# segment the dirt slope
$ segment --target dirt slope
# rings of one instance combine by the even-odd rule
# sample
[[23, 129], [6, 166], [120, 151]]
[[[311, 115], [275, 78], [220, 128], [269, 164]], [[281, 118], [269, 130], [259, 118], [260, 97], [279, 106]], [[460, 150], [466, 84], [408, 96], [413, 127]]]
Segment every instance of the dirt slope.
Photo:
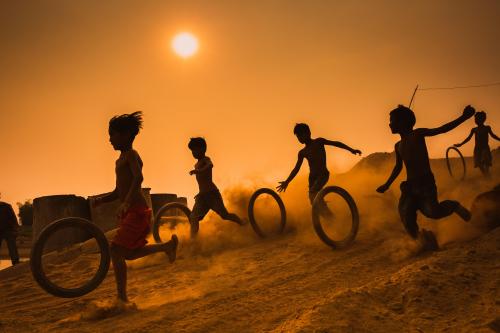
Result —
[[[436, 231], [442, 248], [439, 252], [414, 256], [415, 246], [404, 233], [396, 213], [397, 189], [381, 198], [372, 196], [373, 187], [386, 174], [364, 179], [366, 170], [354, 170], [350, 176], [340, 176], [333, 181], [345, 185], [357, 200], [361, 211], [361, 229], [355, 244], [347, 249], [334, 251], [322, 244], [314, 234], [307, 213], [307, 201], [300, 184], [284, 197], [291, 216], [290, 226], [286, 235], [264, 240], [257, 239], [248, 226], [244, 229], [212, 218], [202, 224], [199, 244], [193, 246], [182, 234], [178, 261], [170, 266], [163, 254], [133, 263], [129, 273], [129, 295], [139, 308], [102, 318], [98, 314], [116, 294], [112, 269], [103, 284], [92, 293], [79, 299], [61, 299], [48, 295], [37, 286], [26, 268], [16, 266], [17, 272], [0, 275], [0, 332], [320, 332], [500, 332], [500, 229], [481, 235], [472, 233], [473, 227], [453, 216], [438, 223], [419, 217], [420, 224]], [[451, 183], [438, 170], [441, 197], [459, 198], [469, 205], [476, 193], [491, 188], [497, 177], [487, 182], [474, 177], [467, 183]]]

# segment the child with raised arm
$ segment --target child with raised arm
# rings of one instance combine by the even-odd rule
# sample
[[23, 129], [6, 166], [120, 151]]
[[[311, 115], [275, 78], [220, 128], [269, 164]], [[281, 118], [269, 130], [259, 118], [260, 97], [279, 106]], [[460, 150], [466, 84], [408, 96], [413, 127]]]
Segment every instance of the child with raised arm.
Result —
[[193, 170], [188, 173], [195, 176], [199, 187], [199, 192], [195, 197], [195, 203], [191, 214], [189, 218], [191, 226], [191, 237], [193, 238], [197, 235], [199, 228], [199, 223], [211, 209], [217, 213], [222, 219], [231, 221], [243, 226], [246, 222], [233, 213], [229, 213], [225, 206], [221, 195], [217, 187], [212, 180], [212, 174], [213, 164], [210, 158], [206, 155], [207, 145], [205, 139], [200, 137], [192, 138], [187, 145], [191, 151], [193, 156], [197, 161]]
[[[343, 143], [336, 141], [332, 141], [322, 138], [311, 138], [311, 132], [309, 126], [303, 123], [295, 124], [294, 133], [300, 143], [306, 146], [298, 152], [298, 159], [294, 168], [289, 176], [285, 181], [279, 182], [277, 188], [278, 192], [285, 192], [289, 184], [299, 172], [304, 159], [308, 161], [310, 170], [309, 179], [309, 198], [312, 205], [317, 194], [326, 184], [329, 178], [329, 173], [326, 162], [326, 155], [325, 146], [332, 146], [344, 149], [349, 151], [353, 154], [361, 155], [361, 151], [351, 148]], [[320, 205], [320, 214], [325, 217], [331, 217], [332, 213], [328, 208], [324, 200]]]
[[160, 244], [148, 245], [146, 238], [150, 230], [151, 210], [148, 206], [141, 190], [141, 186], [143, 179], [142, 171], [143, 163], [137, 151], [132, 148], [132, 144], [142, 125], [142, 112], [135, 112], [113, 117], [109, 123], [109, 140], [114, 149], [120, 151], [120, 155], [116, 163], [115, 171], [116, 175], [116, 187], [114, 191], [104, 196], [98, 197], [94, 202], [95, 206], [118, 199], [122, 202], [118, 212], [119, 220], [117, 234], [111, 242], [111, 256], [117, 287], [118, 298], [120, 302], [128, 303], [126, 290], [127, 276], [126, 260], [134, 260], [158, 252], [165, 252], [168, 256], [170, 263], [175, 261], [178, 241], [177, 236], [173, 235], [171, 241]]
[[[436, 183], [430, 165], [425, 138], [449, 132], [474, 115], [475, 111], [473, 107], [467, 106], [460, 117], [440, 127], [432, 129], [424, 128], [413, 129], [416, 122], [416, 117], [412, 110], [400, 104], [398, 107], [390, 112], [390, 126], [392, 133], [400, 135], [401, 140], [395, 144], [396, 163], [392, 173], [386, 183], [377, 188], [377, 192], [382, 193], [386, 191], [401, 172], [404, 164], [407, 174], [407, 180], [401, 183], [401, 195], [399, 203], [399, 212], [401, 220], [408, 234], [414, 239], [420, 238], [423, 243], [433, 249], [437, 248], [437, 243], [433, 234], [426, 230], [420, 233], [417, 221], [417, 211], [419, 210], [426, 216], [433, 219], [440, 219], [455, 213], [459, 215], [463, 220], [468, 221], [471, 217], [470, 212], [457, 201], [447, 200], [438, 202]], [[427, 244], [430, 239], [431, 243]]]
[[489, 135], [496, 140], [500, 141], [500, 138], [494, 134], [490, 126], [484, 125], [486, 118], [486, 114], [483, 110], [475, 114], [475, 122], [478, 126], [472, 129], [469, 135], [463, 142], [453, 145], [456, 147], [460, 147], [469, 141], [474, 134], [475, 139], [474, 156], [474, 166], [479, 168], [483, 175], [487, 177], [489, 176], [489, 169], [492, 164], [492, 158], [490, 148], [488, 143], [489, 139]]

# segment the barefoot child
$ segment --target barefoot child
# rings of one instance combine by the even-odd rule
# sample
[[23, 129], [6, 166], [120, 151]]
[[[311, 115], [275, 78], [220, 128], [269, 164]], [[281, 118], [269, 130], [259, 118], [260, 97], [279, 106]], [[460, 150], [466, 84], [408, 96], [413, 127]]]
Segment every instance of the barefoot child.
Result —
[[472, 129], [468, 137], [461, 143], [453, 145], [456, 147], [460, 147], [469, 141], [474, 134], [475, 139], [474, 156], [474, 166], [479, 168], [483, 175], [487, 177], [489, 176], [489, 169], [492, 164], [492, 158], [490, 148], [488, 143], [489, 139], [489, 135], [500, 142], [500, 138], [494, 134], [490, 126], [485, 126], [486, 115], [487, 114], [483, 111], [475, 113], [475, 121], [478, 126]]
[[[284, 181], [280, 182], [277, 188], [278, 192], [285, 192], [290, 182], [292, 181], [299, 171], [304, 159], [308, 161], [310, 170], [309, 179], [309, 198], [312, 205], [317, 194], [326, 184], [329, 178], [329, 172], [326, 163], [326, 156], [325, 145], [338, 147], [349, 151], [353, 154], [361, 155], [361, 151], [353, 149], [343, 143], [336, 141], [332, 141], [322, 138], [311, 139], [311, 130], [307, 124], [301, 123], [295, 125], [294, 132], [299, 142], [306, 146], [299, 151], [297, 163], [288, 178]], [[328, 217], [332, 216], [332, 212], [328, 208], [324, 200], [320, 205], [319, 209], [322, 216]]]
[[417, 211], [419, 210], [426, 216], [433, 219], [440, 219], [455, 213], [459, 215], [462, 219], [468, 221], [471, 217], [470, 212], [457, 201], [447, 200], [438, 202], [435, 180], [430, 165], [425, 139], [427, 137], [445, 133], [455, 128], [474, 115], [475, 111], [471, 106], [467, 106], [460, 117], [455, 120], [440, 127], [432, 129], [423, 128], [413, 129], [416, 119], [412, 110], [404, 106], [400, 105], [390, 113], [390, 126], [392, 133], [401, 135], [401, 140], [395, 145], [396, 163], [392, 173], [386, 183], [377, 188], [377, 192], [385, 193], [401, 171], [404, 163], [407, 174], [407, 180], [401, 183], [401, 197], [399, 203], [399, 212], [403, 225], [410, 236], [414, 239], [420, 238], [421, 242], [430, 249], [437, 249], [437, 243], [433, 234], [429, 231], [422, 230], [420, 234], [417, 222]]
[[194, 169], [189, 172], [190, 175], [195, 175], [199, 188], [199, 193], [195, 197], [195, 203], [191, 214], [189, 218], [191, 226], [191, 237], [193, 238], [197, 235], [199, 228], [199, 223], [211, 209], [216, 212], [222, 219], [232, 221], [240, 225], [244, 225], [246, 223], [235, 214], [228, 212], [225, 206], [221, 195], [217, 187], [212, 180], [212, 174], [213, 164], [209, 157], [204, 154], [206, 154], [207, 146], [205, 139], [200, 137], [190, 139], [188, 147], [192, 152], [193, 157], [197, 160]]
[[95, 206], [118, 199], [121, 203], [118, 214], [119, 221], [117, 233], [111, 243], [111, 257], [117, 285], [118, 300], [127, 304], [128, 300], [126, 291], [127, 273], [126, 260], [134, 260], [156, 252], [165, 252], [168, 256], [171, 263], [175, 260], [178, 240], [174, 234], [170, 241], [162, 244], [147, 245], [146, 238], [150, 230], [151, 211], [148, 207], [141, 191], [141, 185], [143, 180], [142, 169], [143, 163], [138, 153], [131, 146], [142, 125], [142, 112], [136, 112], [113, 117], [109, 123], [109, 130], [110, 142], [114, 149], [120, 151], [120, 155], [116, 163], [116, 187], [114, 191], [104, 196], [97, 198], [94, 203]]

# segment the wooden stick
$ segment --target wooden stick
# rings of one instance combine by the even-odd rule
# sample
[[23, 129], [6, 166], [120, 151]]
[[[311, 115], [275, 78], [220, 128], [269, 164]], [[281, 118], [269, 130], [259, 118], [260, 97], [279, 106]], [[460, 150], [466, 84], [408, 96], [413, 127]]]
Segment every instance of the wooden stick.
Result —
[[412, 96], [408, 107], [411, 108], [411, 106], [415, 96], [419, 86], [417, 83], [417, 86], [416, 86]]

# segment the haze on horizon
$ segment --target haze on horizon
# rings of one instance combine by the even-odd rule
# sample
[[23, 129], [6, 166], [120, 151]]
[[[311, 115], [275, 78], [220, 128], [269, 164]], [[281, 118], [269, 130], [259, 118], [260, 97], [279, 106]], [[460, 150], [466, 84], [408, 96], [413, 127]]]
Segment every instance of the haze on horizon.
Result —
[[[398, 138], [389, 132], [387, 113], [399, 103], [407, 104], [417, 83], [424, 87], [439, 87], [500, 82], [500, 2], [492, 0], [470, 1], [287, 1], [136, 1], [58, 0], [54, 1], [0, 2], [0, 136], [2, 159], [0, 166], [0, 189], [2, 200], [12, 203], [44, 195], [70, 193], [86, 196], [114, 189], [114, 162], [117, 156], [108, 142], [107, 125], [113, 115], [140, 110], [144, 112], [145, 124], [134, 145], [144, 160], [145, 186], [156, 192], [171, 192], [191, 198], [197, 193], [196, 182], [188, 173], [194, 162], [186, 144], [191, 136], [204, 136], [208, 142], [208, 153], [215, 163], [214, 178], [221, 189], [242, 182], [278, 182], [287, 176], [294, 164], [300, 146], [292, 132], [295, 122], [308, 122], [314, 135], [339, 140], [362, 150], [364, 156], [377, 151], [391, 151]], [[418, 92], [414, 108], [417, 114], [417, 126], [437, 126], [461, 114], [463, 107], [469, 103], [488, 113], [487, 123], [500, 133], [499, 86], [479, 89]], [[184, 31], [192, 32], [200, 41], [199, 53], [188, 59], [181, 59], [171, 51], [170, 42], [175, 34]], [[427, 141], [431, 156], [441, 157], [446, 147], [465, 138], [474, 124], [472, 120], [453, 132]], [[328, 158], [334, 181], [335, 173], [346, 170], [360, 159], [338, 149], [329, 149]], [[471, 155], [472, 143], [463, 148], [467, 155]]]

